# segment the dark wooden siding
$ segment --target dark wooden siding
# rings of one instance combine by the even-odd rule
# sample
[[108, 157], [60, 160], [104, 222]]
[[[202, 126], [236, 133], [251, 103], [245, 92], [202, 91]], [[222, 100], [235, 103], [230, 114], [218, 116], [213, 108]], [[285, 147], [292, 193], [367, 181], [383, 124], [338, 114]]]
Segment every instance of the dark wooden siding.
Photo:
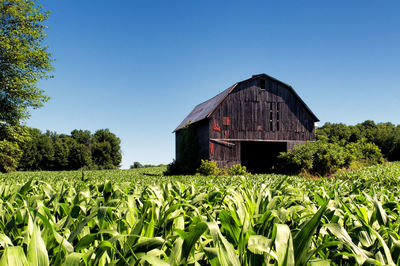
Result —
[[[176, 144], [175, 148], [176, 154], [176, 162], [194, 166], [190, 168], [196, 168], [199, 164], [201, 159], [210, 159], [209, 154], [209, 124], [207, 119], [205, 119], [189, 126], [189, 128], [184, 128], [177, 131], [175, 135], [176, 137]], [[183, 135], [188, 134], [187, 137]], [[190, 169], [193, 171], [196, 169]]]
[[[245, 83], [239, 84], [232, 92], [212, 114], [209, 121], [210, 125], [210, 139], [253, 140], [297, 141], [314, 140], [314, 121], [312, 117], [286, 86], [272, 80], [266, 79], [266, 90], [260, 90], [260, 79], [254, 79]], [[229, 118], [230, 125], [223, 125], [223, 120]], [[222, 129], [218, 131], [213, 128], [214, 124]]]
[[199, 159], [204, 159], [208, 160], [210, 159], [209, 152], [209, 123], [207, 119], [197, 123], [196, 129], [197, 131], [199, 150]]
[[268, 141], [287, 142], [287, 150], [292, 149], [295, 145], [304, 143], [308, 140], [314, 140], [314, 119], [311, 115], [287, 86], [276, 81], [265, 78], [265, 91], [260, 88], [260, 78], [239, 84], [212, 114], [209, 120], [209, 132], [210, 142], [214, 149], [212, 155], [210, 152], [210, 159], [217, 161], [220, 166], [230, 166], [234, 164], [241, 163], [241, 143], [244, 141]]
[[289, 141], [291, 142], [287, 142], [287, 149], [288, 151], [292, 150], [295, 146], [299, 145], [303, 145], [307, 142], [305, 141]]
[[229, 167], [235, 164], [239, 164], [241, 163], [240, 152], [240, 142], [228, 143], [225, 144], [220, 142], [216, 142], [211, 140], [209, 144], [213, 146], [213, 148], [212, 152], [210, 149], [210, 160], [216, 161], [217, 162], [219, 167], [222, 168], [226, 166]]

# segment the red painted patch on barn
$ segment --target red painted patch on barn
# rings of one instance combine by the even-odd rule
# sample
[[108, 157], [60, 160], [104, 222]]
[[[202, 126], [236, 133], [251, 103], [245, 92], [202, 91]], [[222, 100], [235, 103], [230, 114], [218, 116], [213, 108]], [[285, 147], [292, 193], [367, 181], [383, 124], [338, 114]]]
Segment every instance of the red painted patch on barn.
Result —
[[216, 121], [213, 121], [213, 130], [216, 131], [220, 131], [221, 130], [219, 126], [214, 122]]
[[225, 126], [230, 125], [230, 117], [223, 117], [223, 125], [227, 125]]

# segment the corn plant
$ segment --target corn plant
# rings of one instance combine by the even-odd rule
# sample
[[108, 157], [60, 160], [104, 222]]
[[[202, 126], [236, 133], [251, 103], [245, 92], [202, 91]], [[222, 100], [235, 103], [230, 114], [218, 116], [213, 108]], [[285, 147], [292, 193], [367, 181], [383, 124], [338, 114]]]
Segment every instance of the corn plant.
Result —
[[0, 265], [266, 265], [395, 265], [400, 263], [400, 227], [399, 210], [400, 194], [398, 184], [400, 164], [392, 163], [348, 173], [343, 173], [335, 179], [308, 180], [298, 176], [260, 175], [213, 177], [193, 176], [162, 177], [163, 168], [154, 168], [108, 171], [39, 172], [15, 173], [0, 175]]

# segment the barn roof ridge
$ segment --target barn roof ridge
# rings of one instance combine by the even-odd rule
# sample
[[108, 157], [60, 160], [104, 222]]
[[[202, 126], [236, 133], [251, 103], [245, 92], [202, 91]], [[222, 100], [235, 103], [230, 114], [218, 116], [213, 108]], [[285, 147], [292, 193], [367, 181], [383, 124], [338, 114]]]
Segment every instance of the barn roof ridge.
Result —
[[215, 96], [195, 106], [191, 112], [185, 118], [173, 132], [173, 133], [192, 123], [198, 122], [206, 118], [209, 118], [216, 109], [226, 98], [236, 86], [240, 84], [251, 80], [257, 78], [262, 77], [266, 77], [275, 81], [289, 88], [294, 95], [311, 115], [312, 115], [316, 122], [320, 121], [311, 110], [294, 90], [293, 87], [279, 80], [264, 73], [261, 74], [253, 75], [251, 78], [244, 80], [238, 82], [228, 88]]

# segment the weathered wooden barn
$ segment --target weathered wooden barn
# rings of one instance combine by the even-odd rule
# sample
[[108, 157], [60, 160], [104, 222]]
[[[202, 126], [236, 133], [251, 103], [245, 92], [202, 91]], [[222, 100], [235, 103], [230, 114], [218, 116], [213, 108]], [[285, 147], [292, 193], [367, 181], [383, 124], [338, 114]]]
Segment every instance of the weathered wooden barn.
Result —
[[239, 82], [210, 99], [196, 106], [174, 131], [176, 135], [176, 162], [193, 166], [198, 165], [201, 159], [206, 159], [216, 161], [220, 167], [229, 166], [241, 163], [253, 172], [268, 171], [274, 164], [279, 152], [291, 150], [295, 145], [314, 140], [314, 124], [319, 121], [310, 109], [302, 100], [291, 86], [265, 74], [260, 74]]

